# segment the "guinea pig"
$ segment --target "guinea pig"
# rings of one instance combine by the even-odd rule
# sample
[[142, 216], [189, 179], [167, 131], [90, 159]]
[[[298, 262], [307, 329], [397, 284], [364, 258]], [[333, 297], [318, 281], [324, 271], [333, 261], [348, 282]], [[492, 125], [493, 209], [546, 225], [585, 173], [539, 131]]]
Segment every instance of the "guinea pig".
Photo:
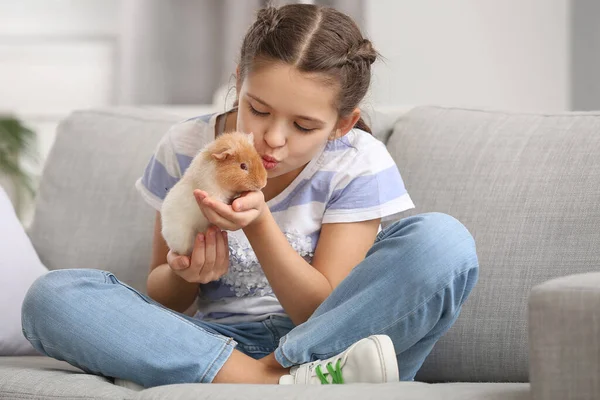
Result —
[[196, 234], [205, 232], [210, 224], [201, 211], [192, 192], [197, 189], [207, 192], [209, 196], [228, 204], [243, 192], [260, 190], [266, 186], [267, 180], [267, 173], [260, 156], [253, 145], [253, 135], [240, 132], [230, 132], [221, 135], [201, 149], [195, 156], [181, 178], [168, 192], [161, 206], [162, 235], [171, 250], [181, 255], [189, 256], [192, 252]]

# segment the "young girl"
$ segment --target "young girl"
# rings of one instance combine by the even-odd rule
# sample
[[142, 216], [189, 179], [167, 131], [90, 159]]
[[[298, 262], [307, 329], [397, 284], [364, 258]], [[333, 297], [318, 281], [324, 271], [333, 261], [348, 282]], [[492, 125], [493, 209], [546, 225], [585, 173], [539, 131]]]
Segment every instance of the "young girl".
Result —
[[[376, 51], [350, 18], [334, 9], [304, 4], [262, 9], [243, 41], [237, 72], [235, 108], [224, 113], [190, 119], [174, 126], [160, 143], [137, 186], [144, 198], [158, 211], [167, 191], [178, 181], [199, 149], [221, 133], [235, 130], [254, 133], [254, 144], [268, 172], [268, 184], [262, 191], [246, 193], [229, 206], [195, 190], [198, 206], [214, 226], [198, 236], [190, 258], [171, 253], [162, 237], [160, 212], [156, 214], [152, 263], [145, 296], [121, 282], [110, 272], [86, 269], [52, 271], [32, 285], [23, 306], [24, 334], [38, 350], [92, 373], [132, 381], [146, 387], [177, 383], [340, 383], [412, 380], [438, 339], [450, 328], [477, 280], [478, 265], [473, 238], [456, 219], [436, 212], [402, 219], [381, 230], [380, 223], [414, 207], [395, 164], [385, 146], [371, 136], [357, 108], [368, 89]], [[198, 312], [192, 317], [184, 313], [197, 300]]]

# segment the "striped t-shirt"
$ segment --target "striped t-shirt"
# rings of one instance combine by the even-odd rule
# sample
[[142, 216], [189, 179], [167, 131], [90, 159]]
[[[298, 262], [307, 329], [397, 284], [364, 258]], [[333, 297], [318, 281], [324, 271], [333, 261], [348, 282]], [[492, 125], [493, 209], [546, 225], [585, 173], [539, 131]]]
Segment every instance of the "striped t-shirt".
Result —
[[[358, 129], [353, 129], [343, 137], [333, 141], [328, 141], [288, 187], [267, 203], [273, 217], [291, 245], [307, 262], [311, 263], [319, 237], [322, 223], [346, 223], [380, 218], [384, 221], [392, 219], [399, 213], [414, 207], [397, 167], [384, 145], [368, 133]], [[230, 258], [229, 272], [216, 281], [200, 286], [196, 318], [223, 323], [261, 320], [273, 314], [285, 315], [242, 229], [228, 233]], [[136, 187], [147, 202], [159, 211], [167, 192], [182, 176], [196, 153], [206, 144], [214, 139], [218, 113], [189, 119], [174, 125], [160, 141], [143, 174], [136, 182]]]

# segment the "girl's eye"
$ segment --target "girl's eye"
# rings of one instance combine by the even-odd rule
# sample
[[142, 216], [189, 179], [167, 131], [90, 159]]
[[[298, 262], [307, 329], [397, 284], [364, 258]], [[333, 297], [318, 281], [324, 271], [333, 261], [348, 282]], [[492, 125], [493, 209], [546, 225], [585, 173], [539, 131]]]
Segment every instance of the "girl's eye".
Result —
[[296, 123], [294, 123], [295, 127], [299, 130], [303, 132], [310, 132], [316, 129], [312, 128], [305, 128], [301, 126]]
[[265, 116], [269, 115], [269, 113], [265, 113], [257, 111], [251, 104], [248, 104], [250, 112], [257, 116]]
[[242, 163], [241, 162], [240, 167], [242, 170], [247, 170], [248, 168], [246, 163]]
[[[248, 103], [248, 107], [250, 112], [255, 115], [261, 117], [265, 117], [269, 115], [269, 113], [267, 112], [260, 112], [253, 107], [250, 103]], [[296, 123], [294, 123], [295, 128], [302, 132], [307, 133], [315, 130], [315, 128], [305, 128]]]

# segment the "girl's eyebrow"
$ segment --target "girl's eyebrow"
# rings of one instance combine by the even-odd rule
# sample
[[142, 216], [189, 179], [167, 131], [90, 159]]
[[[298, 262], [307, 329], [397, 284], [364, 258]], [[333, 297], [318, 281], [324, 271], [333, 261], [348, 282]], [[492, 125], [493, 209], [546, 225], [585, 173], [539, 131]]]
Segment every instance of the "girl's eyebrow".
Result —
[[[296, 118], [297, 118], [313, 122], [318, 124], [325, 125], [325, 122], [322, 121], [318, 119], [306, 116], [297, 115]], [[253, 95], [249, 93], [246, 93], [247, 96], [267, 107], [271, 108], [271, 106], [257, 96]]]

